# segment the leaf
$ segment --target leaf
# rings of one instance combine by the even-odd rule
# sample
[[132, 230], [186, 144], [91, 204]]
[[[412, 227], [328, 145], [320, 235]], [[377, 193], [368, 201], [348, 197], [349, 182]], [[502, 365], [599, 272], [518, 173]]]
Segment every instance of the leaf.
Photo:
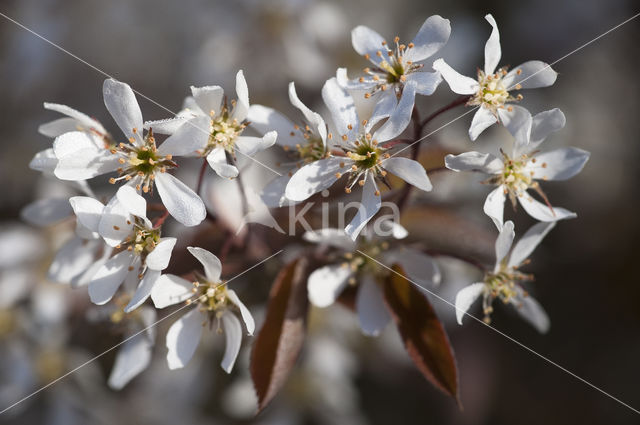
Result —
[[277, 276], [270, 293], [265, 322], [255, 340], [252, 351], [250, 365], [251, 375], [258, 398], [258, 413], [264, 409], [284, 385], [297, 359], [303, 344], [306, 332], [306, 323], [308, 307], [308, 302], [306, 290], [306, 282], [308, 263], [305, 258], [300, 258], [285, 266]]
[[459, 402], [457, 368], [453, 352], [446, 333], [433, 308], [423, 293], [412, 283], [405, 276], [403, 269], [397, 265], [393, 265], [391, 269], [395, 272], [389, 274], [384, 286], [384, 298], [400, 334], [406, 349], [416, 366], [428, 381], [447, 394], [455, 398]]

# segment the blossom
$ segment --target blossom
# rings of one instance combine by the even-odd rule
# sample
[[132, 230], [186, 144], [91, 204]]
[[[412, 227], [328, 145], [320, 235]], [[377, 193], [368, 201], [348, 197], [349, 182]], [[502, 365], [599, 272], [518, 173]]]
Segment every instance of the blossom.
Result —
[[[247, 84], [241, 69], [236, 76], [236, 86], [237, 100], [232, 100], [230, 106], [226, 100], [223, 89], [219, 86], [191, 87], [193, 100], [188, 99], [188, 109], [176, 118], [157, 123], [171, 128], [168, 132], [172, 133], [165, 141], [162, 146], [169, 150], [175, 155], [204, 157], [215, 172], [222, 177], [231, 178], [237, 177], [238, 173], [236, 166], [227, 162], [227, 153], [235, 159], [236, 148], [243, 156], [251, 157], [273, 145], [278, 135], [275, 131], [268, 132], [262, 137], [255, 137], [242, 135], [248, 124], [247, 117], [250, 108]], [[147, 123], [147, 126], [153, 127], [154, 123]]]
[[[352, 30], [352, 42], [354, 49], [372, 63], [373, 67], [364, 68], [365, 76], [352, 80], [348, 80], [346, 68], [338, 68], [337, 75], [340, 85], [347, 89], [364, 90], [366, 99], [375, 96], [376, 106], [373, 115], [380, 117], [389, 117], [388, 126], [406, 127], [411, 119], [411, 110], [399, 107], [404, 96], [411, 97], [404, 102], [413, 104], [415, 94], [430, 95], [434, 92], [442, 79], [439, 73], [424, 71], [424, 61], [436, 53], [447, 43], [451, 30], [449, 20], [436, 15], [427, 18], [412, 41], [407, 45], [400, 43], [399, 37], [395, 37], [393, 47], [377, 32], [365, 26], [359, 26]], [[406, 85], [414, 85], [410, 90], [405, 90]]]
[[[332, 78], [325, 83], [322, 92], [323, 98], [332, 115], [335, 126], [341, 140], [337, 141], [335, 147], [341, 151], [339, 156], [333, 154], [327, 158], [321, 159], [304, 166], [293, 175], [286, 188], [285, 196], [293, 201], [302, 201], [314, 194], [328, 188], [345, 174], [348, 178], [345, 190], [349, 194], [356, 183], [363, 188], [361, 206], [357, 214], [344, 230], [354, 241], [370, 219], [377, 213], [381, 206], [381, 197], [376, 183], [376, 179], [386, 182], [385, 177], [389, 171], [409, 183], [424, 191], [430, 191], [432, 186], [426, 172], [419, 162], [407, 158], [391, 157], [383, 143], [395, 137], [404, 131], [404, 127], [390, 126], [383, 126], [372, 133], [372, 126], [380, 120], [373, 119], [361, 121], [357, 114], [353, 98]], [[414, 97], [405, 96], [398, 106], [409, 113], [413, 109]], [[409, 85], [404, 90], [413, 90], [413, 86]]]
[[213, 320], [218, 320], [217, 331], [226, 335], [226, 347], [221, 366], [227, 373], [231, 372], [239, 351], [242, 339], [242, 330], [240, 322], [234, 313], [239, 312], [245, 324], [248, 334], [252, 335], [255, 329], [254, 318], [233, 290], [227, 288], [227, 283], [221, 280], [222, 267], [219, 259], [209, 251], [196, 247], [188, 247], [189, 252], [204, 266], [204, 276], [196, 272], [196, 282], [190, 282], [175, 275], [167, 274], [162, 276], [152, 291], [151, 296], [155, 306], [161, 308], [186, 301], [190, 305], [194, 303], [195, 307], [185, 314], [170, 327], [166, 337], [166, 345], [168, 349], [167, 360], [170, 369], [182, 368], [190, 361], [200, 341], [203, 326], [207, 324], [213, 325]]
[[96, 271], [89, 283], [89, 294], [92, 302], [99, 305], [107, 303], [114, 295], [123, 282], [136, 288], [132, 298], [125, 308], [125, 312], [129, 312], [140, 306], [149, 296], [161, 273], [169, 264], [171, 254], [177, 238], [168, 237], [162, 238], [160, 228], [153, 227], [146, 215], [146, 201], [131, 186], [122, 186], [114, 197], [105, 205], [90, 197], [72, 197], [70, 201], [79, 222], [88, 229], [99, 234], [109, 246], [118, 251]]
[[251, 105], [248, 117], [251, 126], [260, 133], [265, 135], [274, 130], [279, 134], [276, 143], [282, 147], [292, 159], [286, 164], [290, 167], [283, 175], [274, 179], [262, 189], [262, 199], [268, 207], [280, 207], [286, 204], [288, 200], [285, 195], [285, 189], [294, 171], [301, 166], [327, 157], [329, 147], [327, 141], [327, 126], [323, 118], [317, 113], [310, 110], [299, 98], [296, 92], [295, 85], [292, 81], [289, 85], [289, 97], [291, 104], [302, 113], [303, 119], [299, 124], [295, 124], [288, 118], [272, 108], [260, 105]]
[[[533, 119], [529, 116], [526, 124], [515, 134], [513, 149], [510, 155], [501, 150], [501, 157], [472, 151], [456, 155], [446, 155], [445, 160], [446, 167], [456, 171], [477, 171], [490, 176], [486, 183], [498, 186], [487, 196], [484, 206], [484, 211], [494, 222], [498, 228], [502, 227], [505, 201], [507, 196], [515, 209], [517, 200], [530, 216], [540, 221], [554, 221], [563, 219], [574, 218], [576, 214], [565, 209], [551, 206], [538, 181], [555, 180], [567, 180], [580, 172], [589, 158], [589, 153], [581, 149], [571, 147], [558, 149], [543, 153], [538, 148], [548, 135], [564, 127], [565, 123], [565, 116], [558, 108], [537, 114]], [[529, 194], [528, 189], [532, 189], [542, 197], [545, 203], [536, 200]]]
[[53, 151], [58, 161], [54, 172], [57, 177], [63, 180], [83, 180], [114, 171], [119, 172], [119, 177], [109, 179], [110, 183], [114, 184], [119, 181], [126, 181], [138, 190], [146, 193], [156, 188], [163, 203], [171, 215], [183, 225], [192, 226], [199, 224], [206, 217], [206, 210], [199, 196], [178, 179], [165, 171], [176, 166], [171, 157], [180, 154], [164, 143], [160, 147], [156, 147], [156, 141], [151, 128], [143, 137], [143, 126], [142, 115], [133, 91], [129, 85], [108, 78], [103, 84], [103, 94], [106, 107], [126, 137], [128, 142], [118, 143], [105, 134], [95, 137], [85, 131], [74, 131], [65, 133], [57, 137], [54, 142]]
[[[315, 306], [323, 308], [332, 305], [343, 291], [349, 286], [357, 286], [356, 308], [362, 332], [367, 335], [376, 336], [384, 329], [390, 320], [390, 315], [383, 298], [382, 286], [387, 275], [387, 270], [379, 268], [379, 263], [401, 265], [410, 279], [421, 285], [439, 283], [441, 276], [436, 263], [428, 256], [415, 249], [407, 247], [390, 248], [388, 241], [372, 238], [362, 238], [357, 244], [341, 229], [328, 228], [305, 233], [304, 240], [335, 248], [343, 252], [336, 260], [340, 262], [320, 267], [310, 274], [307, 285], [309, 301]], [[394, 239], [401, 239], [409, 235], [401, 225], [387, 221], [382, 224], [387, 227]]]
[[460, 290], [457, 294], [455, 300], [457, 322], [462, 325], [462, 319], [472, 304], [482, 295], [484, 318], [485, 323], [490, 323], [490, 315], [493, 310], [492, 304], [495, 299], [499, 299], [505, 304], [510, 304], [516, 307], [518, 313], [541, 333], [547, 333], [549, 326], [549, 319], [543, 308], [522, 288], [520, 282], [533, 280], [533, 276], [520, 271], [521, 266], [528, 264], [528, 258], [540, 242], [555, 225], [555, 222], [545, 223], [538, 223], [531, 227], [511, 250], [512, 243], [515, 236], [513, 221], [506, 221], [495, 243], [496, 262], [493, 271], [486, 273], [482, 282], [474, 283]]
[[473, 118], [469, 131], [470, 138], [474, 140], [487, 128], [495, 123], [499, 122], [508, 127], [511, 121], [520, 121], [527, 111], [523, 107], [506, 105], [523, 99], [522, 94], [512, 95], [513, 90], [538, 88], [550, 86], [556, 81], [557, 73], [547, 64], [537, 60], [525, 62], [508, 72], [506, 67], [502, 67], [495, 71], [501, 58], [500, 36], [497, 25], [492, 15], [488, 14], [485, 18], [493, 28], [492, 32], [485, 46], [485, 63], [483, 69], [478, 69], [477, 79], [463, 76], [449, 66], [443, 59], [439, 59], [434, 62], [433, 69], [438, 70], [454, 92], [463, 95], [471, 95], [466, 105], [479, 107]]

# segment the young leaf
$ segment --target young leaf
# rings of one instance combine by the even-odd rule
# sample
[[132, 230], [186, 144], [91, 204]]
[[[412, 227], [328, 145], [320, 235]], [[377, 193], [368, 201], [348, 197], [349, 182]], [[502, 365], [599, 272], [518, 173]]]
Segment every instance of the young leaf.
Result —
[[255, 340], [252, 351], [250, 366], [251, 375], [258, 398], [258, 412], [262, 411], [275, 396], [285, 383], [302, 347], [305, 336], [308, 305], [306, 290], [306, 282], [308, 261], [304, 258], [300, 258], [285, 266], [278, 275], [270, 292], [265, 322]]
[[456, 362], [447, 336], [441, 323], [437, 317], [433, 308], [423, 293], [404, 277], [405, 273], [401, 267], [393, 264], [394, 273], [390, 273], [384, 285], [384, 298], [408, 352], [413, 361], [425, 378], [442, 391], [458, 400], [458, 382]]

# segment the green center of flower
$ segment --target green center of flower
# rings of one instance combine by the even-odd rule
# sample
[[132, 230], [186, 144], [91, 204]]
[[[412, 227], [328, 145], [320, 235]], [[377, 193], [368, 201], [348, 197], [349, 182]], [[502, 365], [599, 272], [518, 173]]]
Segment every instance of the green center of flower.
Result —
[[510, 94], [509, 90], [513, 89], [518, 90], [522, 87], [519, 83], [513, 87], [507, 87], [504, 83], [503, 79], [507, 72], [505, 68], [500, 68], [496, 73], [487, 75], [484, 71], [478, 69], [478, 81], [479, 87], [478, 91], [467, 104], [472, 105], [482, 105], [488, 108], [495, 113], [500, 108], [504, 108], [506, 103], [518, 101], [522, 99], [521, 93], [514, 97]]
[[227, 286], [225, 282], [210, 282], [201, 276], [198, 276], [198, 280], [194, 282], [194, 293], [197, 294], [197, 301], [201, 311], [213, 312], [220, 311], [228, 305], [229, 301], [227, 293]]
[[[497, 272], [493, 273], [486, 273], [484, 280], [486, 290], [483, 301], [484, 322], [488, 324], [491, 322], [490, 316], [493, 311], [492, 304], [493, 300], [499, 299], [505, 304], [512, 302], [518, 294], [518, 282], [533, 281], [533, 275], [523, 273], [519, 271], [514, 267], [509, 267], [503, 262]], [[526, 296], [526, 292], [520, 289], [521, 293]]]
[[[207, 147], [199, 152], [201, 156], [206, 157], [214, 148], [222, 147], [228, 152], [233, 155], [235, 151], [235, 144], [237, 139], [247, 126], [246, 122], [240, 122], [231, 116], [230, 110], [225, 101], [220, 112], [212, 111], [208, 111], [211, 117], [209, 137]], [[232, 106], [235, 106], [235, 101], [232, 101]]]
[[[340, 265], [343, 267], [348, 268], [356, 275], [363, 273], [367, 273], [371, 275], [379, 275], [381, 270], [378, 262], [372, 259], [378, 258], [384, 251], [389, 250], [389, 246], [388, 242], [376, 242], [366, 241], [361, 243], [358, 245], [358, 249], [355, 253], [349, 252], [344, 254], [343, 257], [345, 261]], [[357, 278], [352, 276], [349, 280], [349, 284], [353, 285], [357, 285]]]

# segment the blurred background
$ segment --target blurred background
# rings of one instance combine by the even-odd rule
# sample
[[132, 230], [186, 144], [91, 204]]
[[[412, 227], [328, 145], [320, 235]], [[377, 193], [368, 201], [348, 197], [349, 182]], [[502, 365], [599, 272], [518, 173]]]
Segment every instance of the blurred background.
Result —
[[[351, 48], [350, 29], [364, 23], [390, 39], [396, 34], [408, 42], [426, 18], [436, 13], [452, 21], [452, 36], [440, 56], [463, 74], [472, 75], [483, 62], [483, 47], [491, 30], [483, 15], [492, 13], [501, 29], [502, 63], [514, 66], [530, 59], [554, 61], [638, 12], [638, 3], [631, 0], [466, 1], [358, 0], [343, 3], [327, 0], [183, 0], [100, 1], [94, 0], [3, 0], [0, 11], [170, 109], [178, 111], [190, 85], [223, 85], [231, 94], [236, 70], [244, 69], [252, 103], [266, 104], [292, 115], [287, 95], [287, 82], [295, 81], [302, 100], [320, 110], [320, 88], [343, 65], [355, 76], [366, 64]], [[157, 424], [161, 423], [366, 424], [410, 423], [431, 424], [561, 424], [640, 423], [635, 413], [478, 323], [455, 324], [452, 308], [433, 299], [457, 353], [463, 410], [427, 383], [409, 361], [392, 326], [377, 340], [360, 335], [355, 317], [342, 307], [332, 307], [329, 315], [312, 310], [310, 335], [298, 366], [283, 392], [264, 413], [254, 418], [255, 400], [247, 371], [248, 350], [244, 350], [234, 372], [226, 377], [219, 368], [221, 338], [211, 338], [186, 370], [169, 372], [165, 366], [163, 337], [169, 324], [161, 325], [152, 365], [119, 393], [105, 385], [114, 357], [111, 353], [1, 416], [0, 424]], [[566, 129], [549, 137], [546, 147], [572, 145], [592, 152], [584, 171], [570, 181], [544, 185], [552, 204], [578, 212], [578, 219], [560, 223], [533, 257], [534, 293], [552, 318], [551, 332], [541, 336], [508, 311], [497, 308], [492, 321], [497, 328], [639, 410], [640, 286], [636, 267], [639, 254], [638, 140], [640, 23], [637, 19], [554, 65], [560, 76], [553, 87], [524, 93], [523, 104], [533, 113], [557, 107], [568, 117]], [[46, 269], [56, 248], [70, 235], [69, 227], [39, 230], [20, 221], [20, 210], [31, 201], [54, 194], [73, 195], [71, 191], [27, 168], [33, 154], [51, 146], [51, 140], [37, 133], [38, 125], [59, 117], [41, 107], [44, 101], [67, 104], [94, 117], [118, 133], [102, 102], [102, 75], [6, 20], [0, 17], [0, 130], [0, 409], [118, 342], [121, 335], [92, 324], [85, 290], [45, 282]], [[478, 257], [491, 263], [492, 224], [480, 212], [486, 191], [471, 177], [434, 176], [435, 194], [419, 200], [431, 208], [452, 207], [490, 234], [489, 243], [477, 247]], [[507, 140], [502, 129], [491, 128], [472, 147], [466, 134], [470, 116], [453, 123], [429, 139], [454, 151], [477, 149]], [[455, 289], [477, 277], [458, 263], [442, 262], [449, 287], [440, 289], [453, 301]], [[243, 287], [259, 288], [249, 301], [258, 319], [270, 284], [263, 273], [249, 274]], [[417, 211], [402, 222], [417, 235], [434, 236], [440, 223]], [[424, 116], [455, 98], [444, 82], [433, 96], [418, 101]], [[152, 103], [139, 99], [146, 120], [166, 118], [168, 113]], [[440, 117], [429, 129], [434, 129], [461, 114], [461, 108]], [[525, 230], [532, 222], [517, 214], [516, 229]]]

